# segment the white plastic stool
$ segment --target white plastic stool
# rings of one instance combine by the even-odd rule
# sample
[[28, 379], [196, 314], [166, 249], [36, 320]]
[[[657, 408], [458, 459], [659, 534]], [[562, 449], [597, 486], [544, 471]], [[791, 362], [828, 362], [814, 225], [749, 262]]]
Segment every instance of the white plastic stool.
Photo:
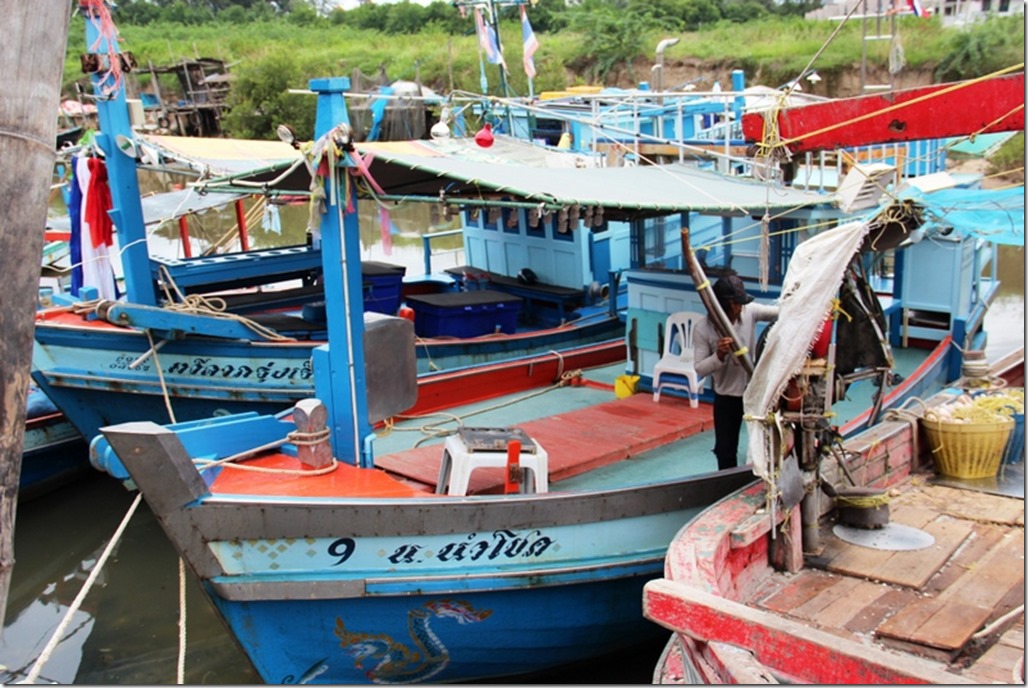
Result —
[[435, 493], [459, 496], [466, 496], [472, 470], [484, 467], [506, 468], [507, 464], [507, 446], [509, 441], [516, 440], [521, 442], [519, 465], [523, 471], [530, 472], [531, 476], [522, 475], [520, 490], [523, 494], [529, 492], [544, 493], [548, 491], [548, 457], [546, 451], [519, 428], [461, 428], [457, 434], [451, 435], [446, 439]]

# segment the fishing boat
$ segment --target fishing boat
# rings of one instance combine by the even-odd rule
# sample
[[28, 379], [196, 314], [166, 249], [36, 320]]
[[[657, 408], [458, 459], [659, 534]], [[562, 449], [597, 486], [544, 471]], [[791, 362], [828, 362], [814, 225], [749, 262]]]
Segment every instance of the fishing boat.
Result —
[[[654, 683], [1023, 683], [1023, 374], [1023, 346], [990, 369], [963, 324], [955, 325], [930, 355], [883, 399], [896, 402], [869, 427], [864, 419], [849, 421], [826, 437], [822, 421], [836, 397], [822, 361], [800, 357], [762, 360], [744, 400], [755, 480], [684, 524], [669, 547], [663, 577], [645, 585], [644, 615], [673, 632], [654, 672]], [[864, 137], [897, 138], [900, 130], [928, 125], [919, 115], [893, 119], [892, 133], [837, 129], [834, 118], [842, 111], [865, 120], [884, 105], [880, 101], [863, 110], [876, 99], [864, 97], [833, 111], [814, 105], [809, 113], [782, 113], [783, 131], [810, 116], [849, 144]], [[985, 398], [1007, 390], [1012, 419], [976, 421], [962, 429], [936, 420], [941, 410], [971, 396]], [[792, 376], [805, 382], [806, 393], [791, 395], [799, 405], [775, 407], [765, 390], [781, 390]], [[1010, 244], [1023, 240], [1023, 210], [1015, 209], [1005, 228]], [[889, 329], [897, 336], [915, 319], [922, 334], [927, 320], [892, 314]], [[966, 204], [950, 205], [955, 214], [976, 212], [975, 191], [961, 191]], [[1000, 99], [1020, 91], [1021, 73], [999, 89]], [[785, 137], [796, 152], [818, 143], [807, 137]], [[889, 97], [888, 108], [926, 95], [923, 91]]]
[[[773, 486], [759, 479], [718, 502], [684, 525], [669, 547], [664, 576], [645, 585], [645, 616], [673, 632], [654, 672], [654, 683], [772, 683], [857, 684], [938, 683], [1024, 683], [1024, 522], [1023, 347], [987, 378], [961, 378], [950, 388], [906, 408], [850, 439], [819, 466], [821, 505], [781, 504]], [[1003, 422], [977, 420], [971, 425], [949, 425], [945, 441], [925, 433], [933, 413], [969, 393], [1021, 400], [1019, 420]]]
[[[530, 367], [534, 356], [547, 353], [569, 360], [580, 346], [595, 356], [596, 344], [608, 342], [609, 361], [624, 360], [626, 269], [681, 266], [679, 228], [688, 223], [694, 236], [716, 238], [757, 214], [780, 212], [769, 228], [796, 226], [811, 217], [840, 218], [831, 196], [786, 188], [769, 199], [764, 185], [682, 165], [601, 167], [605, 156], [536, 146], [518, 138], [498, 137], [396, 142], [354, 142], [353, 159], [366, 162], [366, 169], [348, 177], [363, 199], [380, 205], [426, 202], [443, 217], [459, 217], [466, 265], [434, 271], [427, 257], [424, 275], [408, 275], [396, 265], [362, 262], [359, 289], [369, 315], [414, 317], [416, 366], [426, 376], [504, 360]], [[121, 96], [98, 101], [102, 131], [98, 143], [112, 182], [125, 297], [108, 300], [89, 290], [39, 312], [36, 323], [33, 377], [85, 438], [95, 437], [101, 426], [145, 418], [174, 423], [239, 412], [277, 413], [314, 394], [313, 352], [330, 339], [321, 230], [312, 223], [309, 241], [301, 245], [172, 258], [149, 254], [146, 228], [258, 193], [274, 201], [311, 197], [312, 174], [327, 163], [326, 152], [292, 142], [249, 142], [134, 135]], [[171, 156], [207, 173], [184, 190], [138, 200], [136, 168]], [[452, 403], [494, 392], [465, 385]], [[223, 153], [245, 149], [243, 164]], [[301, 285], [282, 289], [265, 288], [268, 283]]]
[[[97, 449], [110, 473], [130, 477], [265, 681], [342, 683], [479, 680], [522, 674], [583, 660], [633, 644], [659, 630], [643, 618], [630, 595], [660, 573], [665, 546], [680, 523], [750, 479], [746, 467], [717, 472], [709, 450], [710, 406], [670, 396], [655, 404], [650, 394], [611, 393], [628, 384], [621, 366], [606, 366], [567, 376], [551, 390], [480, 406], [447, 409], [456, 426], [445, 430], [430, 417], [395, 413], [387, 429], [364, 435], [354, 427], [348, 392], [325, 404], [313, 398], [278, 416], [236, 415], [163, 427], [148, 421], [106, 427]], [[863, 222], [820, 235], [831, 245], [838, 231], [852, 251], [869, 229]], [[433, 432], [426, 442], [402, 439], [404, 429]], [[820, 290], [818, 317], [822, 316], [834, 291]], [[332, 366], [330, 345], [327, 359], [315, 358], [315, 372]], [[396, 317], [395, 327], [410, 330], [410, 322]], [[850, 261], [835, 264], [837, 280]], [[316, 393], [329, 398], [322, 377]], [[335, 418], [326, 408], [345, 409]]]
[[27, 402], [26, 420], [18, 494], [19, 500], [31, 499], [53, 490], [91, 472], [86, 457], [88, 449], [83, 437], [37, 386], [30, 385]]

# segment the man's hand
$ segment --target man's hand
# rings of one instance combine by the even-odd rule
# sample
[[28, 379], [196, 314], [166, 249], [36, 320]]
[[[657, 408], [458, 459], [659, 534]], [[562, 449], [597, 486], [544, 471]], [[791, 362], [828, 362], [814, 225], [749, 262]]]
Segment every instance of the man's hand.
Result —
[[731, 337], [724, 337], [718, 340], [716, 353], [720, 361], [724, 361], [728, 355], [733, 351], [733, 341]]

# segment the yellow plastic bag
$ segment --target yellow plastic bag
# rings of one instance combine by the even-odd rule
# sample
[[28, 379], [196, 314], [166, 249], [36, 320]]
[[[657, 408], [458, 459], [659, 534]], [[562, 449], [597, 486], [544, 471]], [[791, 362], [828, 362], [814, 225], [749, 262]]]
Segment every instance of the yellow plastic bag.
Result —
[[637, 384], [640, 378], [638, 375], [622, 375], [616, 378], [614, 388], [615, 394], [617, 398], [625, 398], [632, 395], [636, 392]]

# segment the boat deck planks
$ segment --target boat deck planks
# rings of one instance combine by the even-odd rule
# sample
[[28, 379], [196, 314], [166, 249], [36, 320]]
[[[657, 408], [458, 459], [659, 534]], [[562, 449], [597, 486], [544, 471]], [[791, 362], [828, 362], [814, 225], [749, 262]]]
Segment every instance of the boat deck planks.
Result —
[[891, 492], [891, 520], [932, 533], [936, 544], [924, 550], [890, 552], [846, 543], [832, 534], [830, 525], [822, 529], [823, 552], [819, 559], [821, 568], [806, 568], [794, 575], [775, 574], [763, 581], [754, 598], [759, 607], [813, 625], [829, 633], [865, 641], [873, 637], [886, 646], [939, 662], [939, 667], [982, 655], [962, 672], [963, 677], [983, 682], [1020, 682], [1010, 672], [1024, 654], [1023, 613], [999, 625], [984, 642], [975, 635], [1024, 603], [1024, 562], [1023, 499], [968, 492], [916, 478]]
[[[517, 424], [548, 452], [550, 482], [569, 478], [595, 468], [613, 463], [665, 444], [669, 437], [676, 439], [687, 437], [712, 427], [712, 407], [704, 404], [693, 410], [687, 400], [669, 396], [654, 404], [650, 394], [636, 394], [631, 396], [541, 419]], [[376, 465], [390, 472], [435, 487], [442, 455], [442, 445], [436, 444], [376, 457]], [[483, 468], [472, 472], [468, 494], [496, 492], [501, 489], [504, 481], [503, 469]]]
[[934, 515], [924, 508], [899, 508], [893, 510], [891, 521], [926, 531], [934, 537], [936, 543], [926, 550], [904, 551], [892, 551], [853, 546], [840, 540], [833, 535], [828, 535], [825, 556], [828, 571], [919, 589], [923, 587], [932, 576], [936, 574], [968, 537], [972, 529], [970, 524], [946, 518], [930, 518]]

